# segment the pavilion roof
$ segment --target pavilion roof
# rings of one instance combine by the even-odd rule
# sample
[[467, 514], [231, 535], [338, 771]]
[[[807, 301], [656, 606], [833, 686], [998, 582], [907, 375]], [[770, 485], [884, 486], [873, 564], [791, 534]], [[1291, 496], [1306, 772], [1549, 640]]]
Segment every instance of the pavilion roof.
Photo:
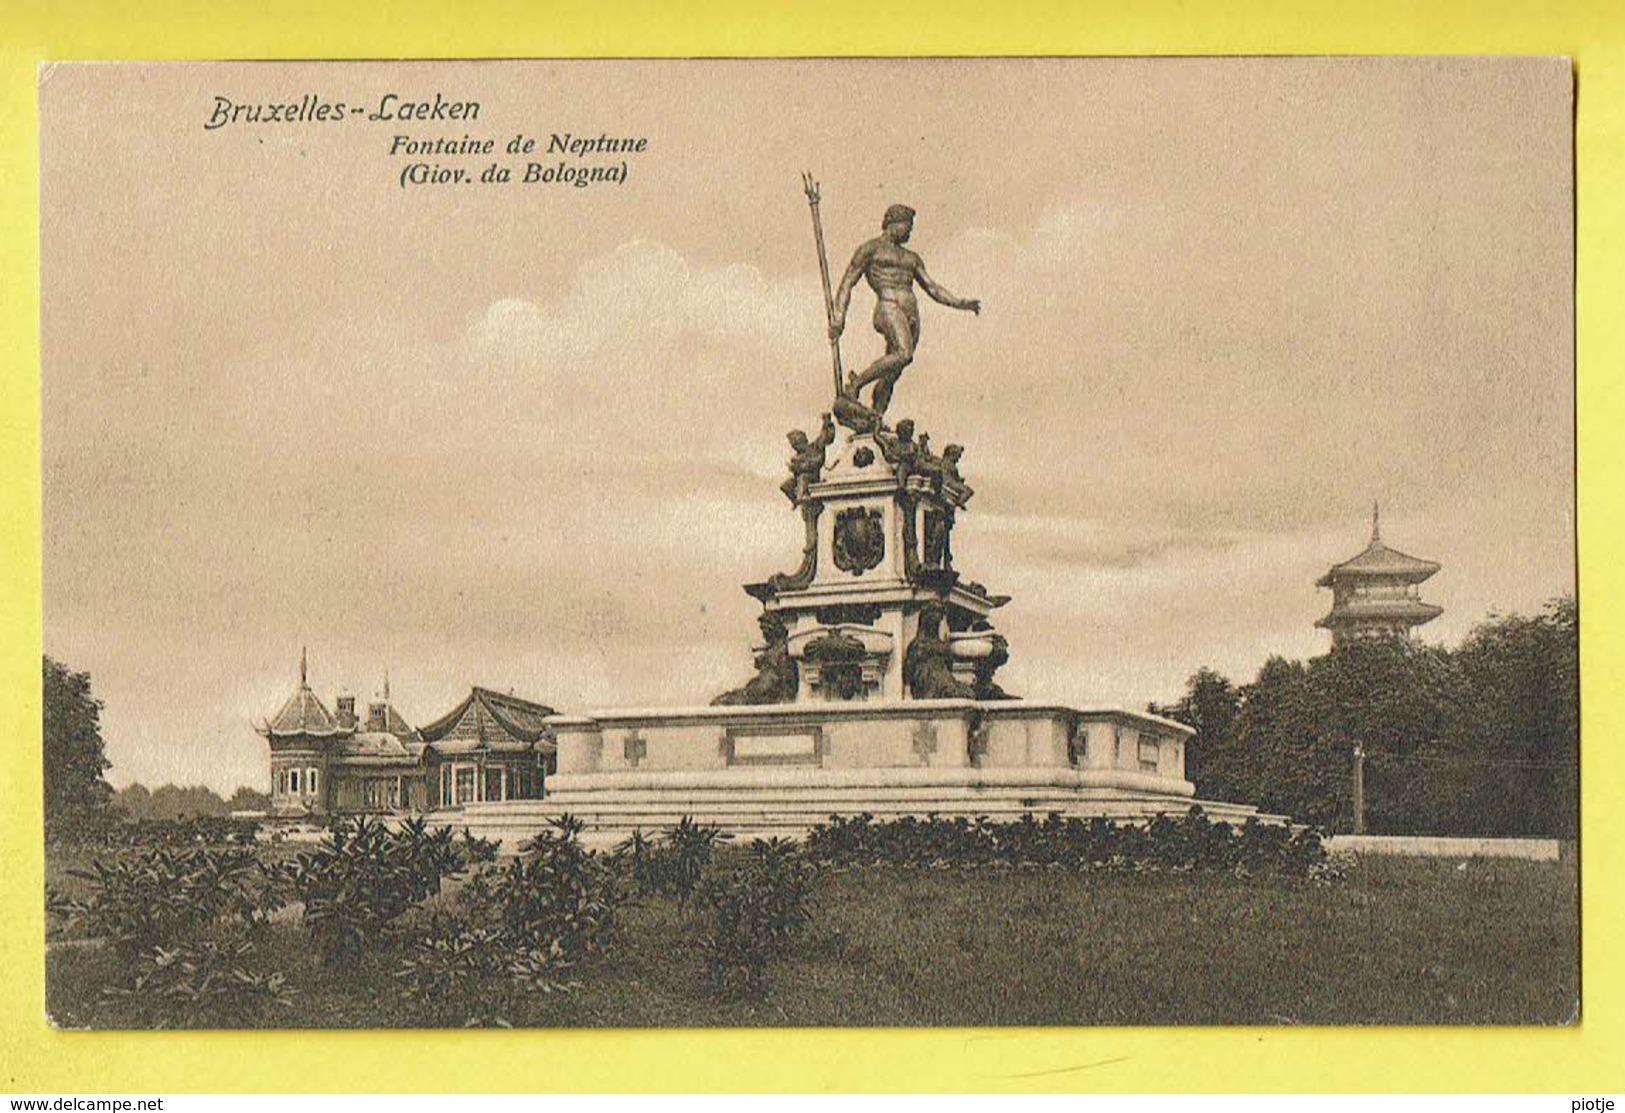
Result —
[[422, 750], [421, 743], [414, 748], [393, 732], [361, 731], [339, 743], [335, 751], [335, 756], [353, 758], [395, 759], [405, 761], [415, 761]]
[[301, 651], [298, 687], [272, 719], [267, 722], [261, 732], [268, 737], [332, 737], [351, 733], [349, 728], [342, 727], [311, 689], [308, 683], [305, 654]]
[[419, 734], [423, 740], [449, 752], [458, 740], [448, 740], [447, 736], [472, 708], [477, 721], [488, 720], [515, 739], [532, 744], [549, 736], [545, 720], [556, 712], [550, 707], [514, 696], [475, 686], [467, 697], [445, 715], [420, 729]]

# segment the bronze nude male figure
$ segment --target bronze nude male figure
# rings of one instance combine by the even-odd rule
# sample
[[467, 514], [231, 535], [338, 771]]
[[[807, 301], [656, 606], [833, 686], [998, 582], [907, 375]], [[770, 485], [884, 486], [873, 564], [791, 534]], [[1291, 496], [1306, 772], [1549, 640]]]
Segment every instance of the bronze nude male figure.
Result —
[[920, 333], [920, 316], [914, 289], [915, 282], [934, 300], [946, 306], [979, 314], [982, 303], [976, 299], [960, 299], [935, 282], [927, 273], [919, 255], [903, 246], [911, 236], [915, 211], [906, 205], [891, 205], [883, 215], [882, 234], [858, 247], [835, 295], [828, 329], [832, 341], [837, 341], [844, 330], [845, 318], [853, 289], [860, 277], [866, 278], [877, 298], [872, 325], [886, 340], [887, 351], [860, 374], [849, 374], [841, 396], [856, 401], [862, 387], [874, 383], [870, 407], [876, 414], [884, 415], [901, 372], [912, 362]]

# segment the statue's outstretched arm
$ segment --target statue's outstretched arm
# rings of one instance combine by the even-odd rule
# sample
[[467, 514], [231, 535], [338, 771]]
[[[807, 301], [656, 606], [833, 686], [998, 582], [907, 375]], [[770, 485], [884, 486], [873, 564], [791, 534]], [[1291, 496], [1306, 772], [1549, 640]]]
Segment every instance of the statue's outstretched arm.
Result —
[[914, 277], [921, 287], [934, 301], [949, 307], [973, 312], [979, 314], [981, 304], [978, 299], [960, 299], [934, 281], [926, 272], [923, 261], [917, 261], [914, 270]]

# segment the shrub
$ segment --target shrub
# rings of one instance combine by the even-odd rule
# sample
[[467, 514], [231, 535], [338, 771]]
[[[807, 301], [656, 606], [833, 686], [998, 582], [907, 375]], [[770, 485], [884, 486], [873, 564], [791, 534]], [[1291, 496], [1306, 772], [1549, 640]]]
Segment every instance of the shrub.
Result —
[[1118, 823], [1102, 817], [1087, 819], [1051, 814], [1041, 820], [1029, 814], [1012, 821], [904, 817], [879, 823], [870, 815], [834, 817], [809, 832], [806, 853], [815, 861], [835, 867], [878, 864], [933, 868], [987, 866], [1133, 870], [1215, 870], [1281, 874], [1298, 877], [1326, 877], [1325, 852], [1318, 830], [1248, 820], [1239, 830], [1227, 822], [1211, 820], [1197, 805], [1178, 819], [1161, 814], [1146, 824]]
[[463, 831], [460, 849], [465, 860], [470, 863], [486, 863], [496, 860], [500, 847], [500, 841], [474, 836], [466, 826]]
[[715, 849], [732, 837], [714, 826], [703, 826], [685, 815], [662, 836], [651, 840], [637, 830], [616, 848], [615, 859], [641, 896], [673, 896], [685, 907], [694, 897], [712, 861]]
[[443, 878], [460, 872], [465, 866], [449, 826], [430, 831], [421, 819], [408, 820], [396, 833], [378, 821], [362, 818], [337, 824], [315, 852], [302, 854], [286, 868], [292, 887], [305, 904], [303, 921], [324, 963], [338, 964], [356, 955], [403, 914], [439, 891]]
[[394, 975], [402, 981], [408, 996], [422, 1000], [442, 1000], [466, 989], [470, 984], [495, 974], [499, 970], [502, 930], [498, 928], [477, 927], [460, 918], [435, 916], [426, 930], [413, 939], [409, 951]]
[[278, 884], [252, 852], [233, 848], [176, 850], [158, 846], [107, 860], [97, 859], [89, 869], [68, 871], [88, 884], [89, 896], [76, 902], [57, 897], [51, 903], [59, 917], [95, 937], [102, 937], [127, 957], [174, 944], [225, 917], [234, 916], [249, 924], [263, 923], [283, 901]]
[[260, 1020], [268, 1005], [290, 1006], [285, 977], [281, 972], [261, 973], [252, 969], [254, 946], [249, 941], [192, 941], [171, 947], [156, 947], [141, 957], [131, 981], [104, 989], [105, 996], [127, 999], [152, 1027], [162, 1027], [180, 1011], [190, 1026], [209, 1027], [241, 1025]]
[[509, 972], [539, 985], [608, 945], [620, 896], [614, 869], [603, 857], [584, 848], [578, 839], [584, 825], [572, 816], [561, 816], [522, 850], [521, 855], [496, 879], [492, 895], [516, 958]]
[[783, 952], [796, 932], [812, 919], [810, 901], [819, 871], [795, 843], [781, 839], [766, 840], [753, 840], [743, 861], [730, 870], [707, 878], [698, 893], [700, 906], [705, 909], [708, 928], [704, 941], [712, 991], [717, 997], [755, 996], [763, 992], [769, 960]]
[[579, 844], [582, 822], [567, 816], [554, 820], [504, 868], [489, 867], [476, 872], [459, 895], [457, 914], [432, 918], [427, 930], [419, 934], [397, 972], [408, 995], [423, 1000], [453, 999], [472, 992], [475, 1003], [497, 977], [519, 988], [549, 992], [575, 986], [565, 976], [589, 955], [608, 948], [620, 899], [613, 864]]

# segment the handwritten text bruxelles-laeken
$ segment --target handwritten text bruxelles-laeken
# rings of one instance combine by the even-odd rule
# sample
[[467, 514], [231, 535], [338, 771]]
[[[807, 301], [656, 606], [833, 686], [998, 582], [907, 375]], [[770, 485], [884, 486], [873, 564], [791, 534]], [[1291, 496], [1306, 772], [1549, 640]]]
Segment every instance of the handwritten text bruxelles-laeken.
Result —
[[[625, 184], [629, 170], [628, 157], [648, 152], [646, 136], [583, 135], [573, 132], [552, 132], [544, 138], [517, 134], [505, 140], [470, 134], [403, 134], [396, 130], [391, 136], [387, 154], [398, 161], [398, 185], [517, 184], [567, 185], [582, 188], [596, 184]], [[479, 101], [450, 99], [437, 91], [430, 100], [387, 93], [371, 104], [346, 103], [307, 93], [297, 100], [245, 103], [217, 94], [203, 129], [213, 131], [230, 126], [327, 124], [354, 121], [369, 123], [472, 123], [480, 121], [481, 105]], [[518, 157], [523, 163], [489, 162], [479, 166], [458, 159], [499, 154]]]

